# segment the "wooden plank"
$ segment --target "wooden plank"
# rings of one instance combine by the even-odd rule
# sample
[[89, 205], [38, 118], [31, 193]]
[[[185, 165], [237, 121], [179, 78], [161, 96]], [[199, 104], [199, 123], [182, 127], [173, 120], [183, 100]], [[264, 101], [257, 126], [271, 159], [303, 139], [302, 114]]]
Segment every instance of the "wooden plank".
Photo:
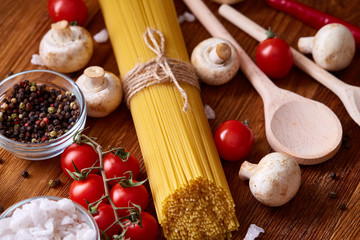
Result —
[[[241, 162], [222, 162], [236, 205], [236, 212], [241, 225], [238, 231], [234, 233], [233, 239], [243, 239], [251, 222], [265, 229], [266, 233], [261, 235], [258, 239], [360, 239], [359, 221], [360, 213], [360, 180], [360, 152], [357, 145], [360, 141], [360, 128], [352, 121], [339, 99], [331, 92], [295, 67], [287, 77], [274, 81], [279, 87], [293, 91], [299, 94], [322, 102], [331, 108], [338, 116], [343, 126], [344, 133], [348, 138], [333, 159], [315, 166], [302, 166], [302, 184], [298, 193], [288, 204], [277, 208], [270, 208], [262, 205], [253, 198], [249, 190], [247, 182], [242, 182], [237, 175]], [[18, 72], [25, 70], [44, 68], [30, 64], [31, 55], [37, 53], [39, 44], [42, 37], [50, 27], [51, 21], [46, 10], [47, 0], [28, 1], [14, 0], [3, 0], [0, 9], [0, 16], [2, 20], [0, 24], [0, 77], [5, 78], [9, 71]], [[4, 161], [0, 166], [0, 205], [6, 208], [23, 199], [40, 195], [50, 195], [67, 197], [71, 181], [61, 172], [60, 157], [42, 161], [29, 161], [20, 159], [1, 149], [0, 156]], [[229, 119], [248, 120], [255, 137], [255, 145], [247, 160], [255, 163], [272, 150], [265, 138], [263, 107], [262, 100], [242, 73], [240, 71], [230, 83], [217, 87], [201, 84], [203, 102], [213, 108], [217, 117], [209, 122], [213, 131], [224, 121]], [[122, 146], [132, 152], [140, 159], [141, 165], [140, 179], [146, 179], [146, 173], [142, 162], [142, 158], [131, 116], [126, 104], [122, 103], [116, 111], [104, 118], [88, 118], [86, 134], [96, 137], [102, 146]], [[264, 1], [255, 1], [245, 0], [234, 7], [262, 26], [269, 25], [278, 35], [283, 37], [292, 46], [296, 48], [297, 39], [302, 36], [313, 35], [316, 31], [288, 15], [269, 8]], [[360, 22], [359, 0], [354, 1], [300, 0], [304, 3], [356, 24]], [[110, 42], [95, 45], [94, 56], [89, 65], [99, 65], [112, 72], [119, 74]], [[257, 42], [219, 16], [217, 12], [218, 4], [206, 1], [211, 10], [216, 14], [248, 54], [254, 59]], [[189, 54], [200, 41], [210, 36], [198, 21], [181, 23], [181, 26]], [[360, 66], [360, 55], [358, 50], [349, 68], [333, 74], [347, 83], [359, 86]], [[90, 17], [86, 28], [93, 35], [105, 27], [102, 15], [95, 1], [89, 1]], [[48, 180], [57, 178], [62, 181], [61, 186], [54, 189], [48, 187]], [[179, 0], [175, 1], [178, 14], [182, 14], [188, 8]], [[146, 211], [155, 214], [152, 199]], [[22, 178], [21, 173], [25, 170], [29, 172], [30, 178]], [[335, 191], [337, 195], [336, 199], [330, 199], [329, 191]], [[338, 176], [336, 180], [329, 178], [332, 171]], [[74, 81], [81, 72], [70, 74]], [[341, 210], [340, 204], [346, 204], [346, 210]], [[160, 231], [158, 239], [164, 239]]]

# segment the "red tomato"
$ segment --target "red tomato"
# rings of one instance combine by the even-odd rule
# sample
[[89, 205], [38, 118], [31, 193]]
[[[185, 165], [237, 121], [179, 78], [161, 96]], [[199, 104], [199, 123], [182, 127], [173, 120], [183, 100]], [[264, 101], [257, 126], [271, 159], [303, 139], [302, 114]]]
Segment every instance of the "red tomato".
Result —
[[[113, 152], [106, 154], [103, 158], [104, 169], [106, 177], [109, 178], [120, 177], [125, 176], [124, 172], [131, 171], [133, 179], [136, 179], [139, 173], [139, 163], [136, 157], [132, 154], [130, 155], [126, 161], [123, 160], [124, 156], [121, 156], [126, 152], [118, 153], [114, 154]], [[118, 182], [114, 180], [107, 182], [111, 185], [114, 185]], [[126, 177], [129, 178], [129, 174], [126, 174]]]
[[48, 0], [48, 6], [47, 4], [48, 11], [50, 16], [54, 22], [57, 22], [61, 20], [66, 20], [70, 23], [76, 21], [77, 21], [78, 25], [83, 25], [85, 22], [87, 15], [87, 7], [84, 1], [82, 0]]
[[126, 227], [127, 230], [125, 236], [126, 239], [130, 238], [132, 240], [145, 240], [143, 239], [150, 240], [154, 240], [157, 238], [158, 232], [158, 224], [155, 218], [150, 214], [142, 211], [141, 213], [142, 221], [142, 227], [137, 224], [132, 224]]
[[[98, 207], [97, 208], [97, 213], [92, 214], [98, 226], [101, 231], [104, 231], [111, 225], [115, 222], [115, 218], [114, 211], [111, 205], [104, 203], [100, 203]], [[113, 226], [105, 232], [109, 239], [112, 239], [113, 234], [114, 235], [118, 235], [121, 230], [120, 224], [116, 224]]]
[[268, 38], [259, 44], [256, 50], [256, 62], [259, 67], [268, 77], [273, 78], [281, 78], [287, 75], [292, 67], [293, 63], [293, 57], [289, 45], [283, 40], [279, 38]]
[[[73, 143], [65, 149], [61, 156], [61, 166], [63, 171], [67, 176], [71, 178], [66, 169], [70, 170], [71, 172], [75, 172], [73, 165], [72, 161], [80, 171], [84, 168], [87, 168], [92, 166], [99, 159], [98, 153], [89, 145], [87, 144], [81, 144]], [[92, 169], [91, 173], [96, 173], [97, 171]], [[99, 163], [97, 163], [96, 166], [99, 166]]]
[[[130, 203], [133, 203], [140, 206], [142, 211], [143, 210], [147, 207], [149, 198], [147, 189], [142, 185], [141, 185], [134, 187], [130, 187], [124, 188], [119, 184], [115, 184], [112, 188], [109, 195], [113, 202], [116, 207], [130, 207], [134, 206]], [[129, 214], [127, 209], [121, 209], [117, 211], [120, 216], [124, 216]], [[134, 182], [138, 182], [136, 181], [134, 180]]]
[[104, 185], [102, 177], [98, 175], [94, 174], [89, 174], [85, 180], [77, 181], [73, 181], [70, 187], [69, 193], [70, 197], [70, 199], [78, 203], [87, 209], [88, 209], [88, 206], [86, 200], [92, 203], [100, 199], [105, 193]]
[[242, 159], [249, 154], [252, 148], [254, 141], [253, 133], [248, 126], [239, 121], [235, 120], [230, 120], [222, 123], [217, 129], [214, 135], [215, 144], [220, 156], [226, 160], [233, 161], [237, 161]]

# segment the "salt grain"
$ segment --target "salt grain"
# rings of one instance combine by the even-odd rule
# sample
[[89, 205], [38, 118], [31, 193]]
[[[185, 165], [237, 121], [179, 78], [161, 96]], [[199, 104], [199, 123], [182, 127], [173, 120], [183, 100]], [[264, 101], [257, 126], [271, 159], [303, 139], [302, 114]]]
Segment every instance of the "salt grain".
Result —
[[33, 54], [31, 59], [31, 63], [34, 65], [45, 66], [45, 64], [43, 63], [39, 54]]
[[185, 13], [183, 14], [186, 21], [190, 22], [194, 22], [195, 20], [195, 16], [192, 14], [186, 11], [187, 12], [183, 12]]
[[213, 109], [208, 105], [204, 105], [204, 109], [206, 114], [207, 119], [215, 119], [216, 115]]
[[40, 198], [32, 201], [15, 210], [11, 217], [5, 218], [0, 220], [0, 240], [25, 240], [23, 239], [32, 240], [84, 240], [95, 239], [96, 232], [86, 224], [84, 218], [76, 209], [72, 201], [68, 199], [64, 199], [57, 201], [49, 200], [44, 198]]
[[244, 239], [245, 240], [253, 240], [257, 238], [260, 234], [261, 233], [265, 233], [264, 229], [261, 228], [254, 224], [250, 224], [250, 226]]
[[195, 21], [196, 18], [195, 17], [193, 14], [186, 11], [184, 13], [178, 16], [178, 21], [180, 24], [184, 22], [184, 21], [191, 22]]
[[103, 43], [108, 41], [109, 37], [108, 33], [106, 29], [102, 29], [102, 30], [93, 36], [93, 37], [95, 41], [95, 42], [99, 43]]

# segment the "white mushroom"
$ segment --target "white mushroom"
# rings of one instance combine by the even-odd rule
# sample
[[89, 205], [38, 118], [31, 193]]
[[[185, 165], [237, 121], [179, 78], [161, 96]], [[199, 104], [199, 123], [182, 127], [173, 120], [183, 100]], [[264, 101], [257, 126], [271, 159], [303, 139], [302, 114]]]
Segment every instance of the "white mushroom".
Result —
[[93, 117], [103, 117], [109, 114], [115, 110], [120, 104], [122, 99], [122, 87], [121, 80], [116, 76], [112, 73], [106, 71], [102, 68], [97, 66], [93, 66], [85, 69], [84, 74], [79, 77], [76, 82], [79, 87], [84, 95], [86, 102], [86, 107], [88, 116]]
[[242, 164], [239, 173], [240, 179], [245, 180], [250, 179], [249, 184], [251, 192], [258, 201], [267, 206], [275, 207], [283, 205], [293, 198], [299, 188], [301, 180], [301, 172], [298, 163], [291, 157], [282, 153], [275, 152], [267, 155], [261, 159], [258, 165], [250, 163], [246, 161]]
[[93, 44], [91, 36], [86, 29], [80, 26], [70, 26], [67, 21], [63, 20], [51, 25], [51, 29], [45, 34], [40, 43], [39, 53], [43, 63], [49, 68], [56, 71], [66, 73], [77, 71], [86, 66], [86, 65], [90, 60], [93, 53]]
[[194, 49], [191, 56], [191, 62], [193, 65], [199, 78], [207, 84], [212, 85], [220, 85], [226, 83], [232, 79], [239, 70], [240, 62], [237, 52], [232, 44], [228, 41], [223, 39], [217, 38], [209, 38], [199, 43]]
[[298, 40], [298, 47], [299, 51], [305, 54], [312, 53], [314, 60], [318, 65], [327, 70], [332, 71], [336, 71], [341, 70], [347, 67], [351, 62], [354, 56], [355, 52], [355, 41], [353, 36], [349, 29], [342, 25], [335, 23], [331, 23], [333, 24], [328, 24], [323, 27], [316, 33], [315, 37], [303, 37]]

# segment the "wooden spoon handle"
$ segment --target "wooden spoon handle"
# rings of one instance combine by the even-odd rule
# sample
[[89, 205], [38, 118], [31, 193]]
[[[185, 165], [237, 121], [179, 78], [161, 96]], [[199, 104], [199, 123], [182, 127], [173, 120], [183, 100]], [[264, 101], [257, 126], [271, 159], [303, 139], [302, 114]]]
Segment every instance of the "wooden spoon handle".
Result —
[[272, 93], [279, 91], [279, 90], [271, 80], [262, 72], [241, 47], [232, 36], [208, 8], [201, 0], [183, 0], [186, 4], [193, 13], [202, 24], [209, 32], [212, 36], [222, 38], [227, 40], [231, 42], [237, 50], [240, 58], [240, 68], [261, 96], [263, 98], [264, 104], [270, 98]]
[[[291, 48], [295, 65], [302, 70], [332, 91], [341, 98], [341, 96], [348, 85], [337, 78], [319, 66], [299, 52], [295, 49]], [[266, 39], [267, 37], [265, 32], [266, 30], [227, 4], [223, 4], [219, 9], [219, 14], [254, 38], [260, 42]]]

